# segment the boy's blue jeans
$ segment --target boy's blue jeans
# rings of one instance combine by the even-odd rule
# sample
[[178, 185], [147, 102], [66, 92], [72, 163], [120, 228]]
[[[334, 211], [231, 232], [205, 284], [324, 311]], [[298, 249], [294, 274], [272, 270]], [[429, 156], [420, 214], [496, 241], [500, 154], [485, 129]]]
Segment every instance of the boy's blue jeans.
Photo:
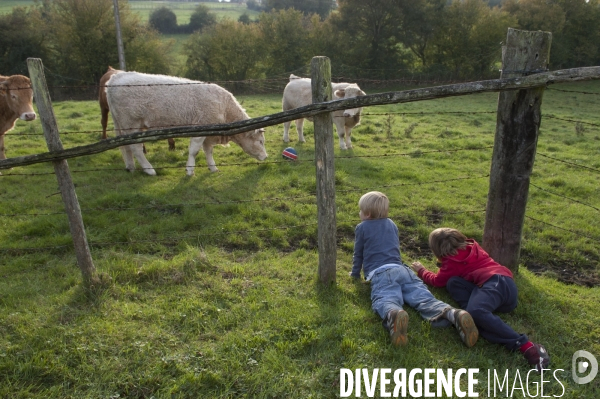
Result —
[[396, 265], [398, 266], [386, 268], [380, 272], [375, 271], [375, 273], [371, 279], [371, 292], [372, 308], [382, 319], [386, 318], [388, 312], [395, 309], [402, 309], [405, 303], [415, 309], [426, 320], [432, 321], [432, 326], [437, 327], [442, 327], [450, 325], [449, 321], [440, 317], [444, 309], [451, 307], [451, 306], [435, 298], [428, 289], [426, 285], [422, 282], [408, 266], [404, 265]]
[[491, 312], [509, 312], [515, 309], [517, 305], [517, 286], [512, 278], [500, 275], [494, 275], [480, 287], [460, 277], [455, 276], [449, 279], [446, 286], [447, 290], [460, 307], [470, 313], [479, 331], [480, 336], [491, 342], [503, 344], [508, 350], [517, 350], [522, 345], [529, 341], [527, 335], [517, 333], [500, 318]]

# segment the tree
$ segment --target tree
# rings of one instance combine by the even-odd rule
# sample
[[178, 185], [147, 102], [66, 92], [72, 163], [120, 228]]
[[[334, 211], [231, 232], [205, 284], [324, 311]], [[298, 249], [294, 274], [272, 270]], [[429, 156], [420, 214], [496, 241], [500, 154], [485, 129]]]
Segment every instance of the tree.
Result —
[[597, 65], [600, 61], [600, 32], [597, 25], [600, 20], [600, 9], [598, 0], [583, 1], [563, 0], [507, 0], [503, 5], [503, 9], [515, 16], [518, 21], [518, 27], [527, 30], [541, 30], [553, 33], [550, 63], [553, 68], [562, 68], [577, 67], [589, 65]]
[[560, 5], [544, 0], [506, 0], [503, 4], [502, 9], [517, 18], [518, 28], [531, 31], [540, 30], [558, 33], [563, 30], [565, 23], [565, 13]]
[[187, 32], [192, 33], [196, 31], [200, 31], [217, 23], [217, 19], [214, 13], [210, 12], [210, 8], [202, 4], [197, 6], [190, 18], [190, 22], [187, 28]]
[[294, 9], [302, 12], [306, 15], [316, 13], [323, 19], [330, 13], [333, 3], [331, 0], [266, 0], [264, 8], [267, 10], [284, 10], [293, 8]]
[[166, 7], [162, 7], [157, 9], [150, 14], [149, 21], [149, 25], [160, 33], [167, 34], [177, 33], [178, 29], [177, 21], [177, 17], [175, 13], [170, 9]]
[[192, 35], [183, 48], [187, 57], [185, 76], [192, 79], [213, 81], [220, 80], [226, 80], [239, 81], [263, 76], [263, 69], [261, 63], [264, 57], [264, 49], [261, 43], [261, 34], [256, 24], [247, 25], [226, 19], [209, 28], [203, 33], [197, 32]]
[[247, 8], [251, 10], [257, 11], [261, 11], [263, 10], [260, 4], [255, 0], [248, 0], [246, 4]]
[[466, 0], [462, 1], [456, 1], [446, 8], [437, 34], [432, 43], [432, 56], [436, 63], [452, 71], [456, 77], [464, 79], [483, 76], [490, 73], [496, 61], [501, 59], [501, 42], [505, 40], [508, 27], [516, 24], [515, 18], [497, 8], [491, 9], [481, 0]]
[[252, 22], [248, 14], [247, 13], [243, 13], [238, 19], [238, 22], [245, 24], [249, 24]]
[[556, 57], [551, 57], [551, 65], [556, 68], [567, 68], [598, 65], [600, 64], [600, 30], [598, 27], [600, 20], [600, 5], [598, 0], [590, 0], [589, 2], [568, 0], [555, 0], [565, 12], [565, 25], [561, 33], [556, 35], [553, 40], [552, 51], [556, 52]]
[[[47, 38], [51, 57], [55, 66], [61, 75], [88, 82], [97, 82], [106, 70], [108, 65], [118, 65], [115, 24], [112, 0], [54, 0], [48, 12], [47, 23]], [[129, 69], [144, 72], [165, 73], [169, 71], [169, 45], [162, 42], [156, 33], [141, 23], [138, 16], [132, 13], [125, 2], [120, 2], [120, 21], [127, 65]]]
[[438, 31], [441, 26], [446, 4], [446, 0], [403, 0], [400, 2], [401, 12], [401, 23], [399, 27], [398, 39], [420, 60], [422, 66], [427, 67], [429, 62], [429, 52], [432, 39], [436, 36]]
[[344, 57], [347, 63], [362, 68], [371, 69], [370, 76], [374, 78], [387, 78], [389, 73], [386, 69], [399, 68], [402, 64], [401, 53], [398, 47], [399, 23], [402, 17], [402, 11], [398, 0], [339, 0], [338, 12], [331, 15], [329, 20], [344, 36], [343, 40], [346, 50]]
[[263, 46], [266, 52], [266, 71], [269, 76], [274, 74], [292, 71], [310, 62], [311, 55], [307, 54], [308, 35], [308, 19], [299, 11], [292, 9], [269, 13], [262, 13], [259, 18], [259, 23], [258, 25], [264, 39]]
[[0, 69], [3, 75], [21, 74], [28, 75], [28, 70], [26, 62], [27, 58], [31, 57], [47, 59], [48, 52], [43, 25], [39, 24], [41, 15], [36, 9], [13, 8], [12, 13], [0, 16]]

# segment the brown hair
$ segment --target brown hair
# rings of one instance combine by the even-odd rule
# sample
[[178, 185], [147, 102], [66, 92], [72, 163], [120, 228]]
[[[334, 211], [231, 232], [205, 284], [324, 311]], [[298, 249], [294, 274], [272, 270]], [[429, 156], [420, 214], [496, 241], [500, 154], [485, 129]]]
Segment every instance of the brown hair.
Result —
[[456, 255], [458, 249], [462, 249], [468, 246], [466, 242], [467, 238], [464, 234], [457, 230], [452, 228], [444, 228], [446, 227], [436, 229], [429, 234], [429, 246], [436, 257], [441, 258], [451, 255]]
[[369, 215], [369, 219], [378, 219], [387, 218], [389, 209], [389, 200], [386, 195], [380, 192], [376, 191], [372, 191], [363, 195], [360, 199], [358, 204], [360, 209], [364, 215]]

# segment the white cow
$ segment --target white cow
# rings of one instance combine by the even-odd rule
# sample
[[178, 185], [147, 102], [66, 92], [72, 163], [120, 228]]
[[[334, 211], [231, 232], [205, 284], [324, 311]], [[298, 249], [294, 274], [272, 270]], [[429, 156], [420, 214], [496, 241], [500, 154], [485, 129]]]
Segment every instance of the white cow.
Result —
[[[283, 111], [286, 111], [308, 105], [312, 103], [312, 96], [311, 79], [307, 78], [301, 78], [292, 74], [289, 81], [284, 90], [282, 104]], [[352, 128], [360, 123], [362, 107], [353, 109], [341, 110], [332, 112], [333, 121], [336, 127], [340, 142], [340, 148], [343, 150], [352, 148], [351, 139], [351, 132]], [[334, 100], [353, 98], [357, 96], [363, 96], [367, 94], [360, 89], [358, 85], [354, 83], [332, 83], [332, 88]], [[298, 132], [298, 141], [305, 142], [303, 130], [304, 119], [299, 119], [294, 121]], [[289, 129], [292, 122], [284, 122], [283, 142], [289, 142]], [[312, 117], [307, 119], [312, 121]]]
[[[113, 75], [107, 83], [106, 93], [117, 135], [121, 135], [156, 128], [165, 128], [179, 126], [221, 124], [250, 119], [248, 115], [231, 93], [220, 86], [181, 78], [162, 75], [153, 75], [134, 72], [122, 72]], [[213, 158], [213, 146], [217, 144], [226, 144], [231, 141], [241, 146], [246, 153], [262, 161], [268, 157], [264, 144], [264, 128], [229, 136], [194, 137], [190, 140], [189, 156], [186, 168], [187, 175], [194, 175], [195, 158], [200, 149], [204, 150], [208, 166], [211, 172], [218, 171]], [[126, 169], [131, 171], [135, 169], [134, 156], [147, 174], [156, 176], [156, 172], [143, 154], [142, 144], [134, 144], [121, 147]]]

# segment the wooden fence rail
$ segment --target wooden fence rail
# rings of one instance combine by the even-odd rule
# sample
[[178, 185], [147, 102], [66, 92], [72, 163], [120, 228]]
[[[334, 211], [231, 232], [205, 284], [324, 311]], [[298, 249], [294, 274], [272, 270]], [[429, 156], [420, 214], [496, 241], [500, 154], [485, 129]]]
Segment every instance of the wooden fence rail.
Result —
[[0, 170], [9, 168], [96, 154], [125, 145], [182, 137], [230, 135], [279, 124], [332, 111], [378, 105], [394, 104], [489, 92], [494, 92], [542, 87], [551, 84], [600, 79], [600, 66], [544, 72], [518, 78], [500, 79], [446, 85], [405, 91], [374, 94], [351, 99], [312, 104], [292, 110], [232, 123], [215, 125], [173, 127], [161, 129], [155, 129], [107, 139], [97, 143], [44, 153], [0, 160]]
[[[487, 92], [500, 92], [495, 142], [491, 170], [483, 245], [494, 259], [516, 271], [518, 267], [521, 238], [529, 185], [529, 177], [532, 171], [541, 119], [541, 102], [545, 87], [550, 84], [600, 79], [600, 66], [543, 72], [548, 65], [551, 34], [547, 32], [531, 32], [508, 29], [507, 44], [503, 49], [503, 70], [501, 79], [447, 85], [404, 91], [375, 94], [344, 100], [331, 101], [331, 68], [327, 57], [315, 57], [312, 62], [313, 104], [288, 111], [228, 124], [172, 127], [138, 132], [101, 141], [93, 144], [65, 149], [48, 141], [50, 152], [0, 160], [0, 169], [53, 161], [58, 179], [65, 182], [61, 187], [66, 208], [77, 213], [79, 209], [65, 159], [99, 153], [125, 145], [182, 137], [231, 135], [307, 117], [315, 117], [315, 163], [317, 176], [319, 269], [319, 280], [326, 283], [335, 281], [336, 246], [335, 235], [336, 227], [334, 163], [331, 112], [345, 109], [419, 101]], [[28, 59], [28, 65], [37, 67], [34, 90], [43, 125], [52, 122], [44, 131], [47, 138], [60, 144], [40, 60]], [[89, 281], [95, 271], [90, 255], [80, 214], [70, 217], [76, 252], [85, 279]]]

